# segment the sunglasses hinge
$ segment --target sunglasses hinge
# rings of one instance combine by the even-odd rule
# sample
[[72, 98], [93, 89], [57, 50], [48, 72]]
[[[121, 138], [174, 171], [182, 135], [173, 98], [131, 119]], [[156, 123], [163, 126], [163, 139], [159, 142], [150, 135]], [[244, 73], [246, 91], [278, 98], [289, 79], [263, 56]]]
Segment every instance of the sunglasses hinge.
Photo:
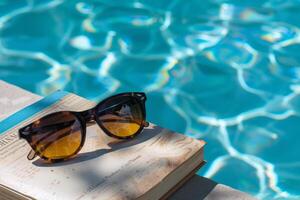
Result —
[[140, 98], [139, 99], [139, 100], [144, 101], [146, 100], [146, 94], [142, 92], [136, 92], [138, 93], [134, 93], [136, 97]]
[[18, 135], [20, 139], [27, 139], [31, 133], [30, 127], [26, 127], [26, 129], [20, 129]]

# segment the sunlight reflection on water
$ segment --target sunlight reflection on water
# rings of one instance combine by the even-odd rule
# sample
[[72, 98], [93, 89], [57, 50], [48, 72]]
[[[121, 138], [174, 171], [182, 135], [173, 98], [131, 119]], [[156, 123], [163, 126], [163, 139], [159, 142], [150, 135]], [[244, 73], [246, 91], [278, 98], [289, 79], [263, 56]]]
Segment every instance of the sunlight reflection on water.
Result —
[[265, 199], [283, 198], [296, 199], [300, 198], [300, 159], [299, 136], [300, 86], [300, 58], [298, 54], [300, 49], [299, 20], [300, 5], [298, 0], [230, 1], [218, 0], [196, 1], [150, 1], [146, 0], [124, 1], [79, 1], [49, 0], [41, 1], [30, 0], [14, 2], [0, 1], [0, 78], [42, 95], [46, 95], [57, 89], [64, 89], [94, 100], [99, 100], [115, 92], [140, 90], [148, 93], [148, 114], [150, 121], [193, 137], [205, 139], [208, 143], [206, 150], [206, 158], [209, 162], [199, 173], [215, 180]]

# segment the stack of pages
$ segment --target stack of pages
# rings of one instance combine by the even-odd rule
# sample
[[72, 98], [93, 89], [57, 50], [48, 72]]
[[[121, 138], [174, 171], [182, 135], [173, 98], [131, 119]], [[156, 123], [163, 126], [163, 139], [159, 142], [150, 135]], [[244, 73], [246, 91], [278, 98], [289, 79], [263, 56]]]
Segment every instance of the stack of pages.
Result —
[[[152, 124], [134, 139], [123, 141], [117, 141], [107, 136], [102, 131], [96, 124], [87, 128], [87, 137], [84, 147], [75, 158], [63, 162], [48, 164], [37, 158], [32, 161], [27, 160], [27, 155], [31, 148], [26, 141], [18, 139], [18, 129], [47, 114], [63, 110], [81, 111], [92, 107], [96, 104], [74, 94], [68, 93], [64, 95], [53, 95], [43, 98], [19, 88], [0, 81], [0, 199], [52, 199], [107, 199], [111, 200], [120, 199], [165, 199], [200, 168], [203, 164], [203, 149], [205, 142], [185, 136]], [[23, 101], [27, 103], [20, 104]]]

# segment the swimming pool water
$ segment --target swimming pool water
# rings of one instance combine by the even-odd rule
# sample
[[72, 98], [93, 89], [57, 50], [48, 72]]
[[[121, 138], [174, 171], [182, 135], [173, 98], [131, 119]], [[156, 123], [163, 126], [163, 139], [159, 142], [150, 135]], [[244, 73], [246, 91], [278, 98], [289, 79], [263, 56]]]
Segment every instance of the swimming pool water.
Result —
[[300, 0], [260, 0], [248, 1], [226, 0], [176, 0], [170, 1], [130, 0], [126, 1], [98, 0], [85, 1], [49, 0], [0, 0], [0, 78], [42, 95], [46, 95], [58, 89], [68, 90], [93, 100], [100, 100], [112, 94], [123, 91], [145, 91], [148, 95], [148, 119], [157, 124], [196, 138], [201, 138], [207, 141], [206, 153], [207, 165], [200, 170], [199, 174], [254, 195], [261, 199], [300, 199], [300, 55]]

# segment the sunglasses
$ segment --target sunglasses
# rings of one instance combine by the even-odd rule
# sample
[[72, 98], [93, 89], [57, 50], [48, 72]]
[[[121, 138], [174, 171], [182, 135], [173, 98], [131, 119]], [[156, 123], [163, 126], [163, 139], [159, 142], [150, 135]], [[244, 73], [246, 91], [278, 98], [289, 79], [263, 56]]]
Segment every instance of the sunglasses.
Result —
[[97, 123], [104, 132], [109, 136], [120, 139], [127, 139], [132, 138], [139, 134], [143, 129], [145, 127], [149, 126], [149, 124], [146, 120], [146, 112], [145, 105], [146, 97], [145, 93], [133, 92], [128, 93], [123, 93], [112, 96], [100, 102], [93, 108], [81, 112], [63, 111], [50, 114], [43, 117], [18, 130], [20, 138], [24, 139], [28, 142], [32, 149], [27, 156], [28, 160], [31, 160], [38, 156], [43, 159], [52, 162], [65, 160], [74, 156], [80, 151], [84, 144], [86, 136], [86, 127]]

